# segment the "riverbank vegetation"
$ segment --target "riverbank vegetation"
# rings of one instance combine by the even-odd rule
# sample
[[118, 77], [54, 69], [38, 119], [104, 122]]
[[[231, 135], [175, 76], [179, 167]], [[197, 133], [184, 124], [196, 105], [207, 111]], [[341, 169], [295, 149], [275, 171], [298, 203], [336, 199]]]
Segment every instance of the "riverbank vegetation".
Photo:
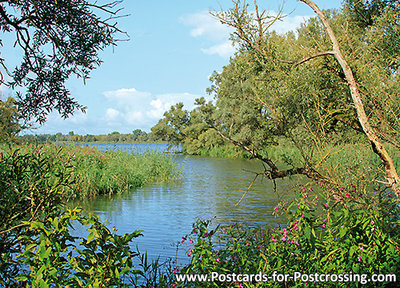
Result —
[[[400, 263], [399, 206], [400, 195], [399, 162], [399, 139], [400, 85], [398, 69], [400, 64], [399, 23], [400, 7], [398, 1], [344, 1], [341, 11], [321, 11], [311, 0], [300, 0], [315, 12], [317, 17], [309, 19], [294, 33], [278, 34], [268, 30], [281, 16], [270, 15], [259, 7], [256, 0], [252, 6], [243, 1], [233, 1], [233, 9], [212, 13], [216, 18], [234, 30], [232, 37], [239, 50], [222, 72], [213, 73], [211, 92], [215, 101], [206, 102], [204, 98], [196, 100], [194, 111], [185, 111], [181, 102], [172, 107], [151, 131], [156, 134], [167, 137], [176, 144], [181, 144], [188, 153], [196, 153], [204, 149], [232, 144], [264, 163], [265, 169], [257, 174], [273, 181], [296, 174], [306, 176], [322, 189], [309, 186], [301, 189], [301, 194], [291, 201], [282, 203], [274, 209], [287, 219], [288, 225], [252, 230], [246, 227], [225, 227], [209, 231], [205, 221], [198, 222], [191, 233], [183, 238], [193, 243], [187, 252], [192, 260], [190, 264], [177, 269], [176, 273], [212, 275], [214, 271], [223, 275], [214, 282], [197, 282], [179, 281], [174, 284], [178, 287], [304, 287], [359, 287], [368, 283], [369, 287], [397, 287]], [[271, 277], [275, 270], [277, 274], [294, 276], [295, 271], [310, 275], [323, 274], [336, 274], [337, 278], [324, 282], [319, 279], [308, 277], [263, 283], [260, 279], [227, 280], [226, 274], [251, 274], [264, 273]], [[381, 276], [381, 282], [367, 282], [374, 273]], [[362, 279], [349, 278], [359, 273], [363, 274]]]
[[[92, 196], [96, 193], [121, 193], [150, 181], [171, 179], [177, 172], [173, 163], [162, 155], [151, 153], [139, 156], [116, 152], [101, 153], [95, 149], [72, 146], [60, 146], [43, 145], [14, 147], [8, 150], [4, 149], [0, 152], [0, 252], [2, 260], [0, 264], [0, 287], [129, 287], [130, 280], [141, 279], [141, 283], [146, 283], [145, 276], [150, 267], [138, 265], [143, 257], [141, 253], [133, 251], [130, 245], [133, 240], [141, 235], [141, 231], [118, 235], [115, 228], [111, 230], [95, 215], [86, 213], [77, 208], [69, 209], [65, 204], [70, 197], [85, 197]], [[88, 232], [87, 237], [74, 235], [73, 228], [79, 225]]]
[[[152, 128], [153, 133], [183, 147], [187, 153], [200, 154], [202, 149], [207, 150], [232, 144], [265, 163], [266, 169], [264, 175], [273, 180], [296, 174], [300, 174], [320, 183], [340, 184], [340, 175], [347, 174], [351, 167], [342, 164], [350, 161], [336, 161], [333, 166], [329, 163], [331, 159], [343, 157], [336, 152], [349, 149], [348, 155], [359, 147], [368, 147], [362, 152], [373, 157], [366, 157], [367, 161], [359, 163], [360, 176], [372, 166], [377, 168], [369, 179], [389, 183], [400, 198], [396, 183], [400, 182], [393, 159], [397, 157], [399, 133], [399, 75], [398, 71], [400, 50], [397, 45], [388, 46], [390, 41], [398, 38], [396, 27], [397, 22], [390, 20], [398, 16], [399, 6], [393, 1], [375, 1], [369, 6], [363, 2], [347, 0], [341, 11], [321, 11], [309, 1], [303, 1], [314, 9], [318, 17], [310, 19], [294, 33], [278, 34], [268, 29], [279, 17], [270, 16], [256, 4], [252, 6], [242, 1], [234, 1], [233, 9], [213, 13], [215, 17], [235, 31], [232, 36], [239, 50], [222, 72], [214, 73], [209, 91], [214, 97], [214, 101], [207, 102], [204, 98], [197, 99], [193, 111], [185, 111], [181, 102], [167, 111], [157, 125]], [[294, 153], [285, 155], [284, 162], [289, 165], [280, 166], [279, 159], [268, 153], [273, 146], [280, 150], [298, 150]], [[368, 164], [374, 156], [385, 168]]]
[[161, 139], [157, 138], [151, 133], [147, 133], [139, 129], [135, 129], [130, 133], [125, 134], [115, 131], [109, 134], [91, 135], [92, 134], [83, 135], [75, 134], [72, 130], [67, 134], [58, 133], [56, 134], [36, 134], [38, 135], [27, 134], [20, 136], [18, 139], [23, 142], [42, 144], [57, 143], [122, 143], [150, 143], [161, 142]]
[[[192, 232], [183, 237], [189, 243], [188, 254], [191, 258], [191, 263], [173, 271], [177, 274], [202, 274], [209, 275], [209, 279], [214, 275], [213, 282], [187, 281], [175, 282], [175, 287], [359, 287], [363, 285], [370, 287], [398, 287], [398, 276], [400, 272], [399, 235], [398, 226], [400, 214], [394, 193], [375, 193], [368, 195], [353, 186], [347, 188], [341, 187], [336, 192], [328, 187], [323, 187], [324, 193], [316, 193], [312, 189], [304, 187], [300, 189], [297, 199], [290, 202], [282, 203], [275, 208], [275, 214], [282, 215], [289, 220], [287, 224], [276, 227], [250, 228], [240, 224], [227, 227], [218, 227], [212, 230], [210, 221], [199, 221], [194, 224]], [[333, 194], [340, 197], [340, 201], [320, 196]], [[376, 274], [378, 278], [371, 278]], [[285, 281], [285, 275], [289, 276]]]
[[75, 180], [63, 189], [62, 193], [66, 199], [77, 198], [81, 199], [101, 195], [108, 195], [125, 193], [133, 189], [144, 185], [147, 183], [159, 181], [171, 181], [179, 178], [179, 172], [175, 163], [169, 156], [150, 151], [142, 154], [136, 154], [113, 150], [102, 152], [95, 147], [84, 147], [72, 145], [37, 145], [27, 144], [29, 145], [11, 146], [13, 147], [5, 146], [0, 147], [1, 159], [3, 169], [14, 169], [24, 171], [26, 179], [32, 179], [30, 173], [34, 173], [33, 169], [28, 167], [22, 167], [18, 168], [18, 164], [27, 162], [32, 161], [39, 161], [48, 168], [48, 176], [52, 181], [57, 182], [59, 170], [64, 167], [68, 167], [72, 170], [71, 174]]
[[[1, 205], [0, 210], [0, 284], [4, 286], [37, 287], [69, 286], [78, 287], [123, 287], [128, 285], [170, 287], [262, 287], [304, 287], [358, 287], [364, 284], [365, 278], [354, 280], [357, 274], [383, 276], [382, 282], [368, 282], [368, 287], [394, 287], [393, 276], [399, 277], [400, 257], [399, 213], [400, 181], [397, 171], [399, 167], [400, 89], [399, 2], [394, 0], [355, 1], [345, 0], [340, 11], [322, 11], [311, 0], [300, 0], [312, 8], [318, 17], [309, 19], [294, 33], [278, 34], [268, 30], [282, 15], [270, 16], [254, 2], [254, 6], [235, 0], [231, 10], [212, 13], [223, 23], [235, 29], [232, 38], [239, 50], [222, 72], [214, 73], [209, 91], [216, 99], [212, 103], [198, 98], [194, 111], [185, 111], [181, 103], [174, 105], [151, 131], [157, 137], [183, 147], [188, 154], [204, 154], [210, 151], [220, 154], [242, 151], [263, 162], [265, 169], [257, 174], [274, 181], [297, 173], [312, 180], [315, 186], [302, 187], [297, 198], [276, 206], [275, 213], [287, 218], [284, 225], [253, 230], [245, 226], [219, 227], [210, 231], [207, 220], [195, 223], [191, 233], [183, 237], [182, 242], [190, 245], [187, 254], [191, 260], [187, 265], [178, 265], [160, 275], [158, 266], [135, 266], [131, 259], [146, 259], [130, 249], [129, 242], [141, 234], [137, 231], [120, 236], [100, 222], [97, 216], [87, 215], [78, 209], [68, 211], [63, 205], [66, 197], [86, 197], [101, 194], [121, 193], [150, 181], [173, 179], [177, 176], [175, 166], [169, 158], [151, 153], [140, 156], [111, 151], [104, 153], [92, 149], [72, 146], [4, 146], [0, 158]], [[73, 73], [85, 78], [99, 60], [96, 52], [100, 46], [114, 44], [113, 33], [120, 32], [115, 26], [99, 21], [92, 31], [96, 37], [83, 36], [79, 57], [64, 59], [71, 53], [61, 53], [42, 60], [39, 41], [33, 50], [23, 45], [27, 53], [20, 68], [14, 72], [11, 87], [27, 87], [25, 95], [19, 95], [17, 104], [24, 117], [43, 122], [54, 106], [64, 117], [83, 107], [71, 99], [63, 83]], [[223, 283], [224, 277], [215, 282], [195, 282], [175, 281], [174, 275], [180, 273], [223, 274], [264, 273], [270, 276], [275, 272], [294, 276], [296, 271], [306, 275], [325, 274], [338, 275], [326, 283], [308, 276], [297, 280], [262, 282], [250, 279]], [[62, 23], [64, 18], [51, 19], [56, 13], [46, 13], [38, 8], [64, 8], [69, 19], [96, 6], [80, 0], [73, 3], [80, 9], [68, 9], [66, 2], [60, 6], [52, 0], [39, 7], [32, 1], [17, 4], [26, 15], [14, 24], [8, 16], [0, 24], [4, 31], [12, 31], [13, 27], [41, 19], [35, 12], [50, 17], [46, 23]], [[70, 228], [73, 221], [88, 225], [88, 237], [73, 237]], [[55, 52], [74, 50], [65, 39], [56, 39]], [[10, 113], [4, 118], [15, 124], [16, 112], [7, 103]], [[19, 128], [12, 125], [13, 129], [0, 137], [14, 138]], [[114, 8], [115, 3], [99, 7], [105, 13]], [[80, 30], [81, 22], [72, 25], [71, 35]], [[39, 21], [38, 32], [46, 31], [47, 26]], [[142, 277], [146, 282], [134, 282], [135, 277]], [[156, 271], [148, 279], [145, 271]], [[101, 43], [92, 43], [84, 39], [93, 39]]]

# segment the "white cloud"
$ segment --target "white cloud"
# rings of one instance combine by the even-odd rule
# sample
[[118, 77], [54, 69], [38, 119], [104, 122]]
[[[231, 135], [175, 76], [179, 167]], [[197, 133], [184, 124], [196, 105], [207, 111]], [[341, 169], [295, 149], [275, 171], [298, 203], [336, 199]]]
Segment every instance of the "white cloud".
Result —
[[[180, 18], [180, 21], [185, 25], [194, 27], [190, 31], [190, 35], [193, 37], [198, 37], [206, 40], [211, 43], [205, 48], [201, 48], [202, 52], [209, 55], [219, 55], [220, 57], [227, 58], [233, 56], [236, 49], [231, 43], [230, 39], [230, 34], [234, 32], [233, 28], [223, 24], [217, 19], [211, 15], [208, 11], [197, 12]], [[280, 20], [275, 22], [270, 29], [274, 30], [278, 33], [285, 33], [289, 31], [294, 31], [305, 21], [311, 17], [307, 16], [287, 16]], [[273, 11], [268, 11], [268, 16], [269, 14], [272, 18], [278, 14]]]
[[33, 123], [33, 127], [23, 132], [23, 134], [55, 134], [59, 132], [66, 133], [73, 131], [77, 134], [85, 135], [91, 132], [87, 129], [90, 129], [96, 125], [94, 124], [99, 122], [94, 120], [90, 118], [90, 113], [89, 109], [84, 113], [78, 110], [71, 116], [65, 119], [60, 116], [58, 112], [54, 111], [50, 113], [43, 127], [36, 123]]
[[120, 112], [117, 110], [112, 108], [108, 108], [106, 111], [105, 118], [107, 121], [113, 121], [117, 120], [118, 116], [120, 116]]
[[191, 14], [180, 18], [180, 21], [184, 24], [188, 26], [193, 26], [194, 28], [190, 30], [190, 35], [193, 37], [199, 37], [201, 36], [216, 42], [226, 40], [233, 31], [234, 30], [226, 25], [223, 25], [220, 21], [211, 15], [210, 15], [209, 11], [203, 11], [197, 13]]
[[128, 129], [128, 131], [139, 128], [139, 129], [150, 130], [171, 106], [179, 102], [183, 102], [186, 109], [192, 109], [194, 105], [194, 100], [202, 96], [188, 93], [176, 93], [153, 95], [151, 93], [138, 91], [134, 88], [126, 89], [125, 88], [112, 91], [106, 91], [103, 94], [107, 101], [106, 104], [107, 108], [102, 119], [106, 126], [112, 129], [121, 131]]
[[206, 54], [212, 55], [216, 55], [215, 54], [220, 56], [223, 58], [228, 58], [233, 55], [236, 50], [234, 46], [232, 45], [231, 41], [228, 41], [212, 46], [211, 47], [206, 49], [202, 48], [201, 51]]
[[[296, 31], [296, 29], [300, 27], [300, 25], [306, 21], [311, 17], [309, 16], [287, 16], [280, 20], [276, 21], [271, 27], [271, 30], [273, 30], [281, 34], [286, 33], [290, 31]], [[268, 14], [272, 16], [277, 16], [277, 13], [273, 11], [269, 11]]]

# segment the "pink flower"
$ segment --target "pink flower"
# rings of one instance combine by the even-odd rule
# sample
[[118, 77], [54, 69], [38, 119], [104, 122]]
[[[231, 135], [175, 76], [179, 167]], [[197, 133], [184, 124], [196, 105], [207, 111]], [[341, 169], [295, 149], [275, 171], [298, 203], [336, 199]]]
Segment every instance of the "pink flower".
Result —
[[360, 255], [358, 258], [358, 262], [361, 262], [362, 261], [362, 257]]
[[347, 192], [345, 195], [346, 198], [349, 198], [350, 196], [351, 195]]
[[246, 246], [250, 246], [250, 244], [247, 240], [246, 245]]
[[300, 208], [300, 204], [297, 204], [297, 208]]
[[188, 243], [193, 244], [193, 240], [189, 240], [191, 241]]
[[216, 262], [221, 263], [219, 256], [216, 260]]
[[326, 226], [325, 222], [322, 226], [324, 229]]
[[178, 272], [179, 271], [176, 267], [173, 272], [174, 274]]
[[186, 239], [186, 237], [182, 237], [182, 239], [181, 243], [184, 243]]
[[193, 250], [191, 249], [190, 248], [188, 255], [188, 257], [192, 255]]
[[276, 211], [274, 212], [278, 212], [279, 211], [279, 207], [277, 205], [274, 210]]
[[327, 203], [323, 204], [326, 205], [324, 206], [328, 208], [329, 204]]
[[173, 288], [177, 286], [177, 283], [173, 283], [172, 286]]

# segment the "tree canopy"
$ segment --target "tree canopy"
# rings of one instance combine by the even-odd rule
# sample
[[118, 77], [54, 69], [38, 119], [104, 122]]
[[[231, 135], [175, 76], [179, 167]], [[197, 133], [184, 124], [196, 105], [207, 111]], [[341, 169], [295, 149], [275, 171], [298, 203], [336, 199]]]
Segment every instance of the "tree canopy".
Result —
[[74, 0], [44, 0], [40, 1], [30, 0], [7, 0], [0, 2], [0, 28], [3, 34], [9, 34], [6, 39], [13, 39], [13, 43], [4, 43], [0, 40], [1, 48], [5, 45], [14, 47], [24, 53], [20, 64], [13, 70], [8, 64], [7, 55], [0, 55], [0, 85], [6, 85], [16, 91], [16, 104], [25, 119], [44, 122], [48, 114], [54, 109], [60, 113], [64, 118], [69, 116], [77, 109], [84, 110], [85, 108], [76, 101], [66, 87], [65, 83], [72, 74], [87, 80], [91, 71], [101, 64], [98, 52], [108, 46], [115, 45], [118, 40], [117, 35], [123, 33], [117, 26], [116, 20], [120, 15], [121, 9], [117, 6], [122, 1], [115, 1], [99, 5], [98, 1]]
[[[234, 28], [232, 39], [240, 49], [221, 73], [214, 73], [210, 91], [215, 97], [213, 113], [203, 113], [204, 122], [225, 140], [242, 148], [266, 164], [265, 174], [272, 179], [300, 173], [318, 181], [335, 181], [328, 164], [333, 153], [338, 153], [336, 146], [348, 143], [369, 144], [380, 160], [384, 167], [375, 179], [388, 178], [390, 187], [399, 182], [395, 166], [385, 146], [399, 147], [400, 81], [398, 72], [400, 55], [400, 5], [398, 1], [360, 1], [346, 0], [341, 10], [320, 11], [314, 3], [308, 0], [301, 0], [314, 10], [318, 17], [311, 18], [296, 31], [280, 34], [270, 31], [270, 26], [284, 16], [273, 16], [261, 10], [256, 1], [254, 6], [235, 0], [233, 9], [211, 13], [222, 22]], [[268, 147], [288, 142], [299, 151], [295, 153], [302, 156], [286, 155], [284, 160], [288, 165], [283, 168], [277, 164], [277, 159], [269, 151]], [[356, 165], [367, 170], [371, 168], [371, 163], [364, 162]], [[164, 115], [168, 118], [176, 111], [171, 110]], [[347, 171], [349, 167], [341, 169]]]

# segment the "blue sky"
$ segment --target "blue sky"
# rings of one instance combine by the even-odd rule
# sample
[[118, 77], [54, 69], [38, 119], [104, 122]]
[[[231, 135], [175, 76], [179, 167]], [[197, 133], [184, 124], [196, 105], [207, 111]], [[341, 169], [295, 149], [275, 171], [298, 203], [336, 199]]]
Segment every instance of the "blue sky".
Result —
[[[154, 0], [143, 1], [135, 0], [125, 0], [122, 4], [124, 14], [131, 15], [119, 20], [120, 27], [130, 35], [130, 41], [120, 42], [117, 47], [107, 49], [100, 54], [104, 63], [97, 69], [91, 73], [91, 78], [84, 84], [81, 79], [70, 79], [67, 85], [73, 97], [88, 108], [86, 115], [78, 112], [65, 121], [56, 113], [52, 113], [44, 125], [26, 133], [33, 134], [49, 133], [54, 134], [58, 132], [67, 133], [72, 130], [77, 134], [102, 134], [117, 131], [121, 133], [129, 133], [135, 129], [141, 129], [147, 131], [161, 118], [163, 113], [172, 105], [182, 101], [188, 109], [192, 108], [194, 99], [203, 96], [210, 98], [205, 91], [210, 85], [208, 77], [215, 71], [221, 71], [224, 65], [228, 64], [234, 50], [228, 39], [231, 31], [209, 15], [209, 10], [229, 9], [233, 3], [229, 0], [172, 0], [168, 1]], [[278, 24], [275, 28], [279, 33], [294, 29], [303, 21], [314, 14], [304, 3], [294, 0], [286, 0], [284, 4], [284, 12], [289, 15], [284, 22]], [[282, 1], [259, 1], [260, 6], [265, 10], [278, 11]], [[316, 4], [323, 8], [339, 8], [341, 2], [337, 0], [315, 0]], [[18, 53], [11, 53], [12, 60], [17, 61]]]

